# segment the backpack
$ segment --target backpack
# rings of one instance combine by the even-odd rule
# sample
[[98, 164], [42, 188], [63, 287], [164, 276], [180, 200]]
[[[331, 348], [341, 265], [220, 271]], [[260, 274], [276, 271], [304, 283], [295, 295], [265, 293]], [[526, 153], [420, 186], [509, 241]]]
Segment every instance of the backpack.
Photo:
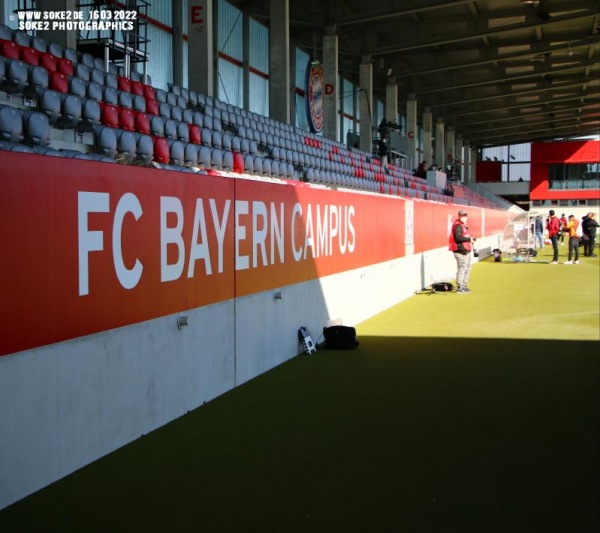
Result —
[[360, 344], [356, 339], [356, 331], [354, 327], [335, 325], [336, 326], [324, 327], [323, 330], [323, 334], [325, 340], [323, 344], [318, 347], [328, 349], [349, 350], [354, 349]]

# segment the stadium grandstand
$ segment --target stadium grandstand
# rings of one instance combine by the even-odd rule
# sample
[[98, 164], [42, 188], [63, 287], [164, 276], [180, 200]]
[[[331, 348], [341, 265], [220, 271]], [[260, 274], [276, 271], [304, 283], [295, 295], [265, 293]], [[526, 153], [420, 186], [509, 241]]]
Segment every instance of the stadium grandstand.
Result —
[[[453, 271], [453, 259], [447, 251], [448, 230], [459, 209], [467, 209], [482, 259], [492, 253], [510, 220], [529, 208], [576, 207], [576, 213], [598, 210], [599, 5], [596, 0], [429, 0], [425, 1], [215, 0], [5, 0], [0, 6], [0, 215], [4, 253], [0, 353], [0, 404], [22, 406], [1, 414], [0, 460], [0, 509], [301, 353], [297, 332], [302, 325], [317, 333], [328, 323], [354, 325], [386, 309]], [[510, 157], [492, 155], [517, 144], [532, 147], [520, 161], [526, 180], [510, 174]]]

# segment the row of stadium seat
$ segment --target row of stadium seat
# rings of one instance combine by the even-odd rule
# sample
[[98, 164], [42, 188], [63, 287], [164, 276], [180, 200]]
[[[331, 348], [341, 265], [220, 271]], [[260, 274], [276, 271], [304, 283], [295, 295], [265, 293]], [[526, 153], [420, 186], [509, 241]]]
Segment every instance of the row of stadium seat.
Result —
[[[409, 171], [393, 165], [383, 166], [369, 154], [208, 96], [170, 83], [168, 91], [142, 83], [141, 74], [134, 71], [126, 79], [115, 65], [105, 65], [104, 61], [0, 25], [0, 90], [33, 99], [38, 111], [5, 106], [0, 107], [0, 149], [29, 150], [39, 153], [143, 165], [151, 164], [172, 170], [205, 172], [219, 170], [290, 179], [303, 179], [333, 186], [345, 186], [385, 193], [447, 201], [441, 190], [412, 175]], [[61, 149], [56, 151], [50, 146], [52, 129], [74, 129], [77, 133], [92, 132], [94, 153], [89, 152], [90, 146], [82, 146], [83, 151]], [[482, 200], [473, 192], [465, 201], [472, 202]]]

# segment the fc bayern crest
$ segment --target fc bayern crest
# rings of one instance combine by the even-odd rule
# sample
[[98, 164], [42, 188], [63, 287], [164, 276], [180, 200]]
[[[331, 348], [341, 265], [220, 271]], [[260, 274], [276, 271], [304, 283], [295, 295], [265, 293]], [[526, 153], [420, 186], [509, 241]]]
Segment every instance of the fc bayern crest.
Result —
[[306, 75], [306, 108], [308, 124], [312, 132], [319, 133], [323, 130], [323, 68], [321, 63], [314, 61], [307, 64]]

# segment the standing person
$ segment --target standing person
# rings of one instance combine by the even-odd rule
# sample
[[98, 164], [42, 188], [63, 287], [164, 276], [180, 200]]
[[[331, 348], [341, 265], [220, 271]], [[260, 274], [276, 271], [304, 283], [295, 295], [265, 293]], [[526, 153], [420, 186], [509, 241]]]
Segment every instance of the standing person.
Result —
[[426, 161], [422, 161], [419, 165], [415, 173], [415, 176], [425, 179], [426, 177], [426, 165], [427, 165]]
[[597, 256], [594, 252], [595, 248], [595, 241], [596, 237], [597, 229], [600, 225], [595, 219], [595, 214], [591, 212], [584, 219], [582, 223], [583, 225], [583, 234], [587, 236], [589, 240], [587, 240], [584, 250], [584, 256], [595, 257]]
[[468, 286], [469, 277], [471, 268], [471, 258], [472, 244], [476, 239], [471, 237], [467, 225], [467, 212], [461, 209], [458, 214], [458, 218], [454, 221], [449, 238], [449, 250], [453, 252], [455, 258], [457, 263], [457, 272], [456, 276], [457, 288], [457, 294], [465, 294], [471, 292]]
[[563, 213], [559, 219], [560, 225], [559, 239], [561, 245], [564, 245], [565, 233], [565, 229], [568, 223], [568, 221], [564, 213]]
[[[579, 238], [578, 234], [579, 222], [573, 215], [569, 215], [567, 223], [565, 227], [565, 232], [568, 233], [569, 239], [569, 244], [568, 260], [563, 264], [579, 264]], [[574, 254], [574, 262], [572, 260]]]
[[543, 223], [541, 218], [538, 214], [534, 220], [534, 249], [537, 249], [537, 244], [539, 240], [540, 249], [544, 249], [543, 230], [544, 232]]
[[552, 244], [553, 250], [553, 261], [549, 264], [558, 264], [558, 243], [560, 227], [560, 223], [559, 219], [555, 215], [555, 211], [550, 209], [549, 213], [549, 217], [546, 224], [546, 229], [548, 230], [549, 238]]

